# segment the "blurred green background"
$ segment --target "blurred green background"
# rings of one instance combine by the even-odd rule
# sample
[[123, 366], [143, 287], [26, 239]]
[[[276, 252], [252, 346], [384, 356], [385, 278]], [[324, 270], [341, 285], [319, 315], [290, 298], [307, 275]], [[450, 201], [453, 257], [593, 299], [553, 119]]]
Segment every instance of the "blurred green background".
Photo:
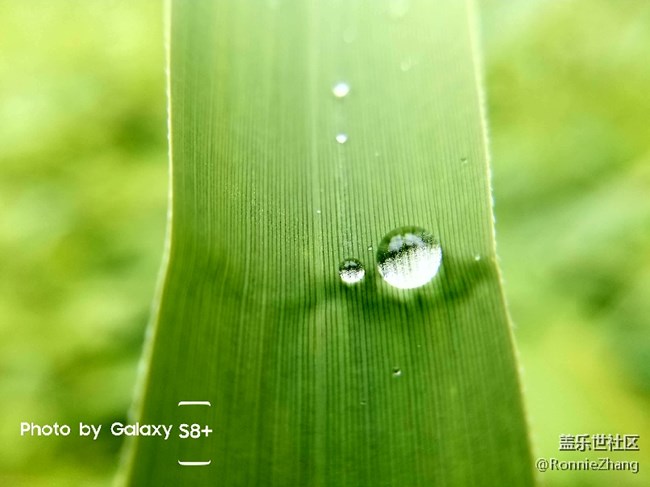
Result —
[[[167, 190], [165, 97], [162, 7], [158, 0], [75, 0], [23, 2], [0, 0], [0, 252], [0, 486], [108, 485], [117, 465], [120, 441], [104, 433], [97, 442], [76, 438], [20, 438], [20, 421], [109, 424], [126, 418], [163, 247]], [[642, 472], [548, 472], [540, 477], [549, 486], [647, 485], [650, 449], [650, 281], [650, 62], [650, 4], [645, 0], [618, 2], [599, 0], [480, 0], [499, 252], [519, 350], [535, 455], [563, 459], [597, 458], [603, 454], [558, 452], [559, 434], [640, 434], [641, 452], [606, 453], [614, 459], [640, 460]]]

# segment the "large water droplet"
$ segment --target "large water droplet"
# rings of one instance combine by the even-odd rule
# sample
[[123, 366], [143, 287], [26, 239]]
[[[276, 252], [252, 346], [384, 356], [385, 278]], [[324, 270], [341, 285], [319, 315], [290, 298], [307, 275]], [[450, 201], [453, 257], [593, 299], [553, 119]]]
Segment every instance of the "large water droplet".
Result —
[[402, 227], [388, 233], [381, 241], [377, 253], [377, 263], [379, 272], [385, 281], [392, 286], [401, 289], [410, 289], [420, 287], [430, 282], [437, 273], [441, 264], [442, 254], [439, 242], [427, 231], [418, 227]]
[[347, 284], [354, 284], [359, 282], [364, 279], [365, 274], [365, 270], [363, 266], [359, 260], [353, 258], [349, 258], [344, 260], [339, 267], [339, 274], [342, 281]]
[[343, 98], [349, 94], [350, 90], [350, 85], [345, 82], [337, 82], [332, 88], [332, 92], [336, 98]]
[[339, 144], [343, 144], [347, 142], [348, 138], [347, 134], [341, 133], [340, 133], [336, 135], [336, 140]]

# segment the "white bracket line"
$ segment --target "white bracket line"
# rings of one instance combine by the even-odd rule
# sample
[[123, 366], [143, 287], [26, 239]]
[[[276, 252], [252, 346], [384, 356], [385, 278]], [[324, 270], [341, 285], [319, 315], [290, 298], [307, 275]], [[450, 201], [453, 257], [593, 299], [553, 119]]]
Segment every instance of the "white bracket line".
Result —
[[177, 406], [200, 406], [198, 405], [205, 406], [211, 406], [211, 403], [208, 401], [180, 401]]
[[207, 461], [198, 461], [193, 462], [189, 461], [182, 461], [178, 460], [178, 464], [182, 466], [207, 466], [211, 464], [211, 460]]

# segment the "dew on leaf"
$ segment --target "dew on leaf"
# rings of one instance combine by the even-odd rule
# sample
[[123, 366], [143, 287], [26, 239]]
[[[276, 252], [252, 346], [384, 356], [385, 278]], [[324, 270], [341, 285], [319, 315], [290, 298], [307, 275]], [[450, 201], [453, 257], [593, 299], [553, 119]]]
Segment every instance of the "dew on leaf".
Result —
[[344, 82], [337, 82], [332, 88], [332, 92], [336, 98], [342, 98], [346, 97], [349, 93], [350, 91], [350, 87], [348, 83]]
[[365, 270], [363, 266], [359, 260], [353, 258], [349, 258], [340, 263], [339, 270], [339, 275], [342, 281], [347, 284], [355, 284], [359, 282], [364, 278], [365, 274]]
[[429, 232], [419, 227], [401, 227], [386, 234], [379, 245], [376, 258], [378, 270], [383, 279], [392, 286], [401, 289], [411, 289], [420, 287], [431, 281], [437, 275], [442, 259], [442, 252], [440, 244]]
[[336, 135], [336, 140], [339, 144], [343, 144], [347, 142], [348, 138], [347, 134], [341, 133], [340, 133]]

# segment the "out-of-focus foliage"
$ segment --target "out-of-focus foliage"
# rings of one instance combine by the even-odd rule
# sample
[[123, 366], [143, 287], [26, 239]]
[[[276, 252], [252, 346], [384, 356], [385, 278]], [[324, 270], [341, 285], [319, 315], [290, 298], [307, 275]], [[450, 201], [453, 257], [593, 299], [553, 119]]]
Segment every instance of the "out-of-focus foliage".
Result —
[[[650, 97], [650, 28], [650, 5], [647, 1], [612, 2], [604, 0], [513, 2], [485, 0], [482, 9], [497, 222], [497, 243], [524, 370], [524, 383], [536, 454], [567, 460], [604, 457], [642, 461], [641, 474], [626, 472], [548, 472], [543, 477], [547, 485], [647, 485], [648, 477], [642, 465], [649, 465], [650, 356]], [[641, 434], [641, 451], [616, 454], [558, 452], [559, 434]]]
[[161, 4], [155, 1], [70, 1], [0, 2], [0, 254], [0, 486], [104, 485], [115, 469], [120, 442], [106, 433], [97, 441], [75, 438], [20, 438], [19, 422], [66, 423], [76, 429], [79, 421], [109, 424], [125, 417], [132, 393], [141, 344], [163, 245], [166, 198], [165, 102]]
[[[161, 6], [158, 1], [1, 1], [0, 6], [0, 398], [0, 485], [103, 485], [114, 470], [119, 443], [107, 435], [96, 441], [19, 438], [18, 425], [21, 420], [108, 423], [123, 418], [129, 403], [142, 336], [162, 248], [166, 187], [166, 167]], [[602, 0], [531, 1], [481, 0], [499, 250], [524, 371], [523, 376], [536, 453], [566, 459], [577, 457], [557, 450], [559, 433], [639, 433], [642, 452], [617, 455], [623, 459], [648, 461], [650, 390], [650, 299], [650, 137], [648, 133], [650, 106], [650, 4], [645, 0], [618, 2]], [[640, 474], [608, 472], [545, 473], [545, 485], [638, 485], [644, 482], [643, 468]]]

